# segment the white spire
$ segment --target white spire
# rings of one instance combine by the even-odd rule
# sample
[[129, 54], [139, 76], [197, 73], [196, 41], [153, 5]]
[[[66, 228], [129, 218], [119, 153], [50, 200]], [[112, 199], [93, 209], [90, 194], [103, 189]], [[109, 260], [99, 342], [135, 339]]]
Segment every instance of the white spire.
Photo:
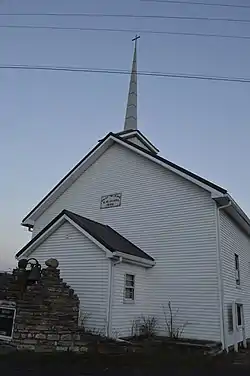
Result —
[[130, 80], [129, 90], [128, 97], [126, 112], [124, 128], [125, 132], [127, 130], [136, 130], [137, 128], [137, 50], [136, 52], [137, 44], [137, 40], [141, 37], [137, 36], [132, 40], [135, 42], [133, 59], [131, 75]]

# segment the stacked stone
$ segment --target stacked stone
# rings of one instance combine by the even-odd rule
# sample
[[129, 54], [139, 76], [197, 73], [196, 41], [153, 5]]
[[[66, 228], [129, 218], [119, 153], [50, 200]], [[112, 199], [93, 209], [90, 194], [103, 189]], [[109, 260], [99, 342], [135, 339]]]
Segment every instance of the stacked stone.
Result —
[[41, 280], [34, 284], [26, 286], [25, 281], [19, 274], [18, 270], [14, 270], [13, 274], [5, 284], [0, 286], [0, 296], [2, 300], [16, 301], [16, 316], [14, 329], [13, 342], [19, 349], [42, 351], [52, 351], [56, 350], [63, 351], [69, 350], [78, 351], [86, 351], [86, 347], [81, 343], [78, 331], [79, 299], [72, 289], [60, 278], [60, 272], [57, 268], [58, 264], [57, 260], [51, 259], [46, 262], [47, 268], [41, 270]]
[[14, 278], [13, 274], [5, 273], [1, 273], [0, 276], [0, 300], [6, 300], [8, 299], [9, 287], [12, 282], [13, 282]]

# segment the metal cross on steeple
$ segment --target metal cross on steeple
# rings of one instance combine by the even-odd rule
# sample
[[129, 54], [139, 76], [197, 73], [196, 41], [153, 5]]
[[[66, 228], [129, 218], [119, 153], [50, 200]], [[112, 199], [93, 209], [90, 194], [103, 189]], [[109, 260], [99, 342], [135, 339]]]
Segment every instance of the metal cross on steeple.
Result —
[[134, 38], [131, 40], [135, 42], [135, 47], [137, 43], [137, 40], [141, 37], [137, 35], [136, 34], [135, 38]]
[[134, 40], [134, 51], [132, 67], [130, 80], [128, 98], [126, 112], [124, 128], [124, 130], [136, 130], [137, 128], [137, 40], [141, 37], [136, 35], [132, 40], [133, 42]]

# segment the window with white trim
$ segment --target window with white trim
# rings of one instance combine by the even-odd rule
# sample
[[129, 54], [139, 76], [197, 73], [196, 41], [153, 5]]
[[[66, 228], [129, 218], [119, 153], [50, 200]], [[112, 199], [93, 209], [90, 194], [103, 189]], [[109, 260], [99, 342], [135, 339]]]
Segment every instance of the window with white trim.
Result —
[[131, 274], [125, 274], [125, 280], [124, 293], [124, 297], [125, 301], [134, 301], [135, 297], [135, 275]]
[[237, 325], [238, 327], [242, 326], [242, 305], [240, 304], [236, 304], [236, 308], [237, 316], [236, 314], [237, 320]]
[[235, 275], [236, 285], [239, 286], [240, 284], [240, 272], [239, 259], [239, 255], [235, 253], [234, 255], [235, 261]]

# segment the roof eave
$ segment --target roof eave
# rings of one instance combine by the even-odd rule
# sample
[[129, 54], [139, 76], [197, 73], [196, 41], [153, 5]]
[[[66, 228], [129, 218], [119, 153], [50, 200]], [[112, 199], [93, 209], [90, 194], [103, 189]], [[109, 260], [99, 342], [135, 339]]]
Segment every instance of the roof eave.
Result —
[[153, 260], [155, 259], [144, 258], [127, 254], [120, 252], [116, 251], [114, 252], [113, 253], [113, 257], [120, 257], [125, 260], [124, 261], [132, 263], [143, 266], [147, 268], [151, 268], [152, 267], [157, 263]]
[[164, 160], [164, 158], [152, 154], [148, 152], [141, 147], [137, 145], [133, 145], [133, 143], [129, 141], [124, 141], [121, 137], [114, 135], [110, 136], [117, 140], [115, 141], [119, 144], [125, 143], [128, 149], [134, 150], [137, 154], [141, 155], [146, 154], [147, 158], [152, 161], [164, 167], [182, 177], [190, 181], [211, 193], [211, 195], [219, 195], [227, 193], [226, 190], [214, 184], [210, 183], [204, 179], [199, 179], [198, 175], [192, 173], [188, 173], [188, 171], [181, 167], [177, 168], [178, 166], [171, 162]]
[[140, 264], [146, 267], [152, 267], [154, 264], [154, 259], [142, 251], [142, 257], [131, 254], [125, 253], [112, 248], [110, 245], [103, 241], [91, 231], [82, 224], [75, 218], [75, 214], [68, 211], [64, 209], [61, 213], [54, 218], [45, 228], [32, 239], [16, 254], [16, 258], [19, 259], [22, 257], [30, 255], [34, 250], [66, 221], [70, 223], [74, 227], [106, 253], [106, 257], [111, 258], [116, 257], [121, 257], [128, 262]]
[[65, 218], [64, 212], [62, 212], [58, 215], [34, 237], [19, 251], [15, 254], [15, 258], [18, 259], [22, 256], [30, 254], [33, 250], [34, 249], [40, 245], [51, 233], [57, 229]]
[[153, 153], [157, 153], [156, 154], [160, 151], [138, 130], [130, 130], [132, 131], [127, 131], [127, 133], [121, 134], [118, 133], [117, 135], [121, 138], [125, 140], [129, 139], [130, 137], [137, 136], [142, 143]]
[[27, 219], [22, 221], [21, 224], [24, 228], [25, 227], [29, 228], [29, 229], [34, 227], [34, 221], [27, 218]]
[[226, 190], [213, 184], [186, 170], [163, 158], [153, 154], [141, 147], [112, 133], [110, 133], [95, 147], [53, 188], [35, 207], [22, 221], [23, 226], [32, 228], [36, 219], [55, 201], [57, 196], [65, 191], [78, 176], [82, 173], [96, 160], [100, 157], [105, 150], [115, 142], [124, 146], [132, 150], [138, 154], [146, 157], [150, 160], [185, 178], [211, 193], [215, 197], [227, 194]]
[[233, 206], [237, 212], [243, 219], [248, 225], [250, 228], [250, 220], [248, 216], [246, 214], [236, 202], [228, 193], [228, 196], [230, 200], [231, 201]]
[[67, 221], [78, 230], [85, 236], [87, 237], [100, 248], [105, 251], [107, 257], [112, 257], [112, 252], [87, 231], [85, 230], [69, 217], [66, 210], [64, 210], [56, 216], [50, 223], [33, 238], [18, 252], [17, 252], [15, 256], [18, 260], [22, 256], [29, 254], [35, 249], [61, 225], [65, 221]]
[[[55, 192], [60, 190], [67, 181], [70, 180], [71, 183], [73, 174], [77, 176], [77, 172], [79, 175], [85, 171], [79, 172], [83, 164], [88, 162], [90, 159], [90, 166], [99, 156], [101, 154], [111, 145], [109, 144], [114, 142], [114, 138], [110, 137], [114, 134], [110, 133], [98, 144], [79, 162], [60, 180], [58, 184], [56, 184], [53, 188], [26, 216], [22, 221], [20, 225], [33, 228], [35, 219], [40, 216], [46, 209], [46, 207], [43, 211], [42, 207], [47, 203], [48, 203]], [[97, 152], [97, 158], [91, 163], [91, 157]], [[66, 187], [64, 191], [68, 188]], [[40, 212], [41, 214], [36, 214]]]
[[236, 202], [232, 197], [231, 195], [227, 193], [227, 194], [221, 196], [216, 197], [212, 197], [217, 203], [220, 206], [228, 205], [224, 210], [240, 227], [249, 237], [250, 235], [250, 220], [249, 218]]

